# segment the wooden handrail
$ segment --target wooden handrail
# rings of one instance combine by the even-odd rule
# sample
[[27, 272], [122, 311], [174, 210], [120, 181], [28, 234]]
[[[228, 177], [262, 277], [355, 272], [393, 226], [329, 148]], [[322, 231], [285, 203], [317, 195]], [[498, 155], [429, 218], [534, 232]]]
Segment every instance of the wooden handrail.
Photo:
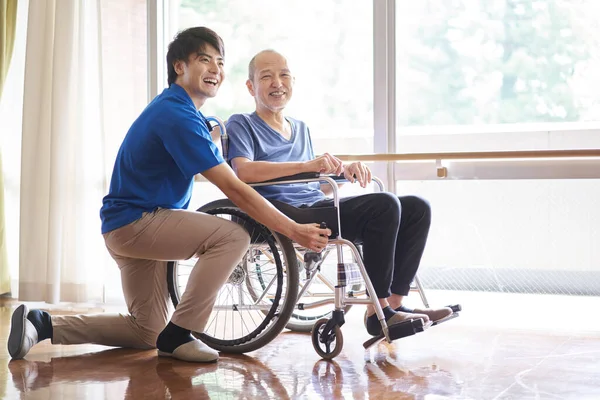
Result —
[[[573, 150], [505, 151], [475, 152], [456, 152], [434, 153], [413, 153], [363, 154], [344, 154], [335, 156], [344, 161], [381, 162], [412, 161], [460, 160], [479, 160], [502, 159], [549, 159], [572, 158], [582, 159], [583, 158], [600, 158], [600, 149], [577, 149]], [[438, 176], [443, 177], [447, 175], [444, 167], [438, 167]], [[195, 177], [195, 181], [207, 181], [200, 174]]]
[[600, 149], [579, 149], [577, 150], [551, 150], [529, 151], [501, 151], [479, 152], [458, 152], [436, 153], [421, 153], [403, 154], [399, 153], [381, 154], [344, 154], [335, 156], [344, 161], [398, 161], [453, 160], [492, 159], [536, 159], [559, 158], [600, 158]]

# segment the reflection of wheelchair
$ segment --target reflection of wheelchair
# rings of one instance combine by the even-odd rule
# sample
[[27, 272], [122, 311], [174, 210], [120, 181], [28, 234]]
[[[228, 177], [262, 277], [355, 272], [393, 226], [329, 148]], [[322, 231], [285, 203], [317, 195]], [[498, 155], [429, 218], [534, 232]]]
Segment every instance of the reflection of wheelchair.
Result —
[[[353, 304], [373, 305], [382, 326], [382, 334], [364, 343], [365, 349], [383, 339], [389, 341], [414, 334], [427, 328], [421, 319], [413, 319], [388, 327], [373, 287], [363, 264], [359, 246], [343, 238], [340, 229], [339, 202], [337, 193], [339, 177], [321, 176], [316, 173], [308, 173], [257, 183], [250, 186], [314, 182], [326, 182], [332, 186], [334, 202], [333, 207], [299, 208], [273, 200], [273, 205], [290, 218], [300, 223], [324, 223], [333, 232], [327, 247], [321, 254], [308, 251], [277, 232], [272, 231], [250, 218], [228, 199], [217, 200], [200, 207], [198, 211], [231, 220], [244, 226], [252, 238], [249, 249], [218, 294], [216, 302], [204, 332], [196, 335], [211, 347], [223, 352], [242, 353], [253, 351], [270, 342], [285, 328], [297, 331], [311, 331], [313, 346], [321, 358], [332, 359], [340, 353], [344, 342], [340, 327], [344, 324], [344, 315]], [[174, 306], [178, 303], [196, 259], [184, 260], [168, 264], [168, 287]], [[224, 158], [227, 158], [228, 142], [224, 125], [218, 118], [210, 117], [209, 121], [216, 123], [221, 130], [221, 140]], [[419, 280], [415, 278], [415, 290], [419, 292], [426, 307], [427, 301]], [[458, 316], [459, 305], [453, 307], [452, 317]], [[337, 256], [333, 261], [327, 257], [334, 249]], [[334, 311], [327, 310], [326, 306], [334, 303]], [[374, 179], [379, 185], [383, 191], [382, 181]]]

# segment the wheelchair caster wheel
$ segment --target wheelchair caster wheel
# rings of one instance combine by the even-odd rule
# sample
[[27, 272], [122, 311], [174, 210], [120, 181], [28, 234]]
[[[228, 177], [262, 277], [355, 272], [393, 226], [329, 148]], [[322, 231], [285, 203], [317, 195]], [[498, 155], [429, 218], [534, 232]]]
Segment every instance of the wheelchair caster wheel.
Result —
[[343, 337], [341, 329], [338, 325], [335, 326], [332, 333], [327, 334], [323, 331], [329, 319], [324, 318], [317, 321], [314, 325], [311, 334], [313, 346], [318, 355], [324, 359], [330, 360], [340, 354], [343, 346]]

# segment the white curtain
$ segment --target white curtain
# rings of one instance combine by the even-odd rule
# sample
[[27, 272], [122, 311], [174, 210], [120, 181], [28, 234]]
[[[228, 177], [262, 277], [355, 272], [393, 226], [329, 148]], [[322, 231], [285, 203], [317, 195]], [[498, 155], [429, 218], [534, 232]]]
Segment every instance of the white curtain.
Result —
[[[4, 84], [6, 80], [11, 62], [15, 40], [15, 36], [17, 21], [17, 0], [0, 0], [0, 100], [1, 100], [4, 88]], [[1, 152], [0, 155], [0, 294], [10, 293], [11, 289], [8, 259], [8, 253], [5, 226], [5, 217], [4, 184]]]
[[105, 145], [101, 57], [100, 12], [99, 0], [30, 0], [27, 37], [23, 115], [21, 174], [19, 299], [24, 301], [69, 302], [95, 302], [103, 300], [106, 266], [111, 263], [100, 234], [100, 220], [98, 214], [107, 181], [107, 159]]
[[[2, 160], [2, 176], [4, 183], [4, 214], [5, 244], [8, 257], [8, 265], [11, 281], [9, 290], [14, 298], [18, 295], [18, 250], [20, 175], [23, 91], [25, 56], [28, 4], [28, 0], [18, 0], [17, 19], [13, 54], [0, 99], [0, 144]], [[1, 273], [6, 274], [6, 269]]]

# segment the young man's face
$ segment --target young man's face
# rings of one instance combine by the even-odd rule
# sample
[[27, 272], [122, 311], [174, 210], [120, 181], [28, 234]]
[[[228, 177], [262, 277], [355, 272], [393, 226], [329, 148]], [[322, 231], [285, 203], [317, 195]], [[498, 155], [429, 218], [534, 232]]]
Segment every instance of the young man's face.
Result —
[[248, 80], [247, 85], [249, 91], [256, 101], [257, 107], [257, 111], [266, 110], [273, 112], [277, 112], [283, 110], [291, 98], [294, 80], [285, 58], [279, 54], [274, 52], [266, 52], [257, 56], [255, 60], [255, 73], [252, 81]]
[[221, 84], [224, 79], [224, 62], [223, 58], [215, 48], [207, 44], [204, 49], [190, 55], [186, 63], [182, 61], [175, 62], [174, 67], [178, 75], [176, 83], [184, 88], [190, 95], [196, 104], [202, 105], [206, 99], [215, 97]]

